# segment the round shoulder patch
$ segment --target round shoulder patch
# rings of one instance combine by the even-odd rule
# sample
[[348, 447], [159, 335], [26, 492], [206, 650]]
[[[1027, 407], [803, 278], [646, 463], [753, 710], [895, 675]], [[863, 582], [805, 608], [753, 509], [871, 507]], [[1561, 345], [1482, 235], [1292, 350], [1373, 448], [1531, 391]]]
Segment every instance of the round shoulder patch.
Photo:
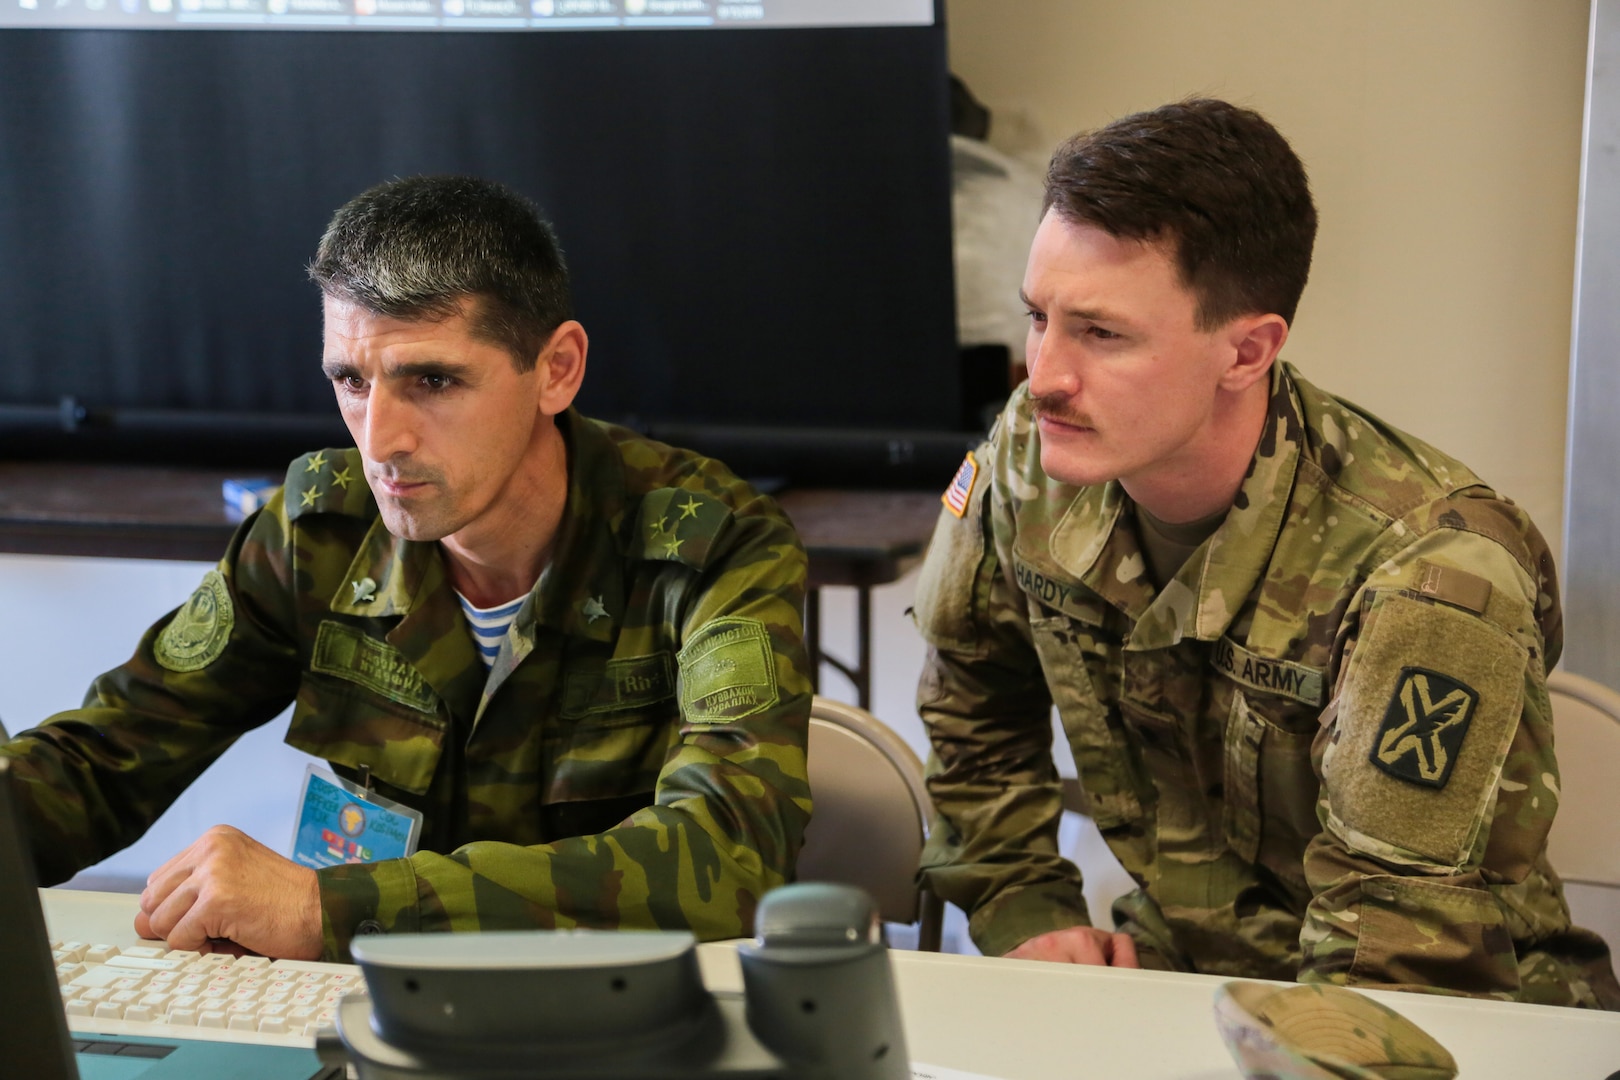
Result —
[[192, 672], [206, 667], [221, 655], [229, 639], [234, 623], [234, 609], [225, 577], [217, 570], [209, 570], [202, 582], [159, 636], [154, 646], [154, 657], [163, 668], [176, 672]]

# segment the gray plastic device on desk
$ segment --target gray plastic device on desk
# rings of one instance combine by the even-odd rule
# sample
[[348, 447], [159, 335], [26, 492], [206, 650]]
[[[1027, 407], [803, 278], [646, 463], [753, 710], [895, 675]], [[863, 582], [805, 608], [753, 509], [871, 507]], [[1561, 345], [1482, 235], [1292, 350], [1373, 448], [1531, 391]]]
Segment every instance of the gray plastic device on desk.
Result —
[[756, 939], [739, 947], [745, 993], [711, 993], [703, 985], [692, 935], [686, 932], [584, 931], [379, 936], [356, 939], [352, 950], [366, 977], [367, 994], [348, 994], [339, 1005], [336, 1036], [323, 1036], [316, 1050], [328, 1064], [353, 1063], [361, 1080], [606, 1080], [686, 1080], [692, 1078], [811, 1080], [905, 1080], [911, 1075], [888, 955], [874, 903], [863, 891], [842, 885], [800, 883], [767, 894], [756, 916]]

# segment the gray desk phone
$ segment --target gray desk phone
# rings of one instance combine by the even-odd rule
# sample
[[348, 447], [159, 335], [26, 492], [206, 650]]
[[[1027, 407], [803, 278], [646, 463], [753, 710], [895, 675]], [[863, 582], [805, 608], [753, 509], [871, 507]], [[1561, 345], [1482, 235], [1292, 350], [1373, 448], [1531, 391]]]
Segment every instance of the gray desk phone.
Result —
[[354, 1064], [361, 1080], [606, 1080], [714, 1078], [729, 1080], [908, 1080], [909, 1064], [889, 959], [875, 905], [865, 892], [843, 885], [799, 883], [768, 893], [758, 909], [755, 940], [739, 947], [744, 993], [711, 993], [703, 983], [690, 932], [580, 931], [378, 936], [358, 939], [352, 949], [366, 979], [367, 994], [349, 994], [339, 1007], [336, 1034], [321, 1037], [316, 1049], [325, 1062]]

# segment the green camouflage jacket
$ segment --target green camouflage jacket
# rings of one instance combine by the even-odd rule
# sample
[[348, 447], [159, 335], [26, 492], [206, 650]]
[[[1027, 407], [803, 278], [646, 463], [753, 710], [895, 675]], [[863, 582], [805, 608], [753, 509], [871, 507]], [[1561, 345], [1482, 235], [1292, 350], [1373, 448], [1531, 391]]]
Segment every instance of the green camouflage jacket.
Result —
[[1060, 785], [1051, 756], [1050, 706], [1056, 703], [1093, 820], [1139, 889], [1115, 905], [1116, 924], [1135, 936], [1145, 965], [1220, 974], [1452, 992], [1548, 1003], [1620, 1006], [1605, 946], [1571, 924], [1560, 884], [1544, 852], [1559, 793], [1545, 677], [1562, 643], [1552, 557], [1530, 519], [1457, 462], [1304, 382], [1292, 368], [1277, 365], [1267, 426], [1231, 513], [1162, 590], [1146, 572], [1130, 501], [1117, 483], [1076, 489], [1044, 475], [1026, 391], [1016, 393], [991, 438], [953, 484], [918, 587], [917, 620], [931, 647], [917, 698], [934, 746], [929, 785], [939, 814], [922, 870], [931, 887], [969, 912], [975, 941], [997, 955], [1042, 932], [1090, 923], [1077, 870], [1057, 852]]
[[294, 705], [287, 741], [356, 780], [366, 768], [375, 790], [425, 814], [419, 852], [411, 858], [319, 870], [328, 958], [344, 958], [356, 930], [460, 930], [571, 926], [689, 928], [705, 939], [750, 933], [757, 898], [790, 877], [810, 808], [804, 753], [811, 696], [800, 626], [807, 558], [787, 518], [718, 463], [570, 413], [560, 420], [569, 444], [569, 500], [550, 563], [520, 610], [487, 677], [435, 543], [402, 542], [384, 528], [354, 450], [312, 454], [292, 463], [282, 494], [240, 528], [226, 556], [184, 607], [155, 624], [128, 663], [95, 681], [82, 708], [60, 714], [3, 747], [25, 792], [42, 880], [55, 882], [133, 841], [236, 736]]

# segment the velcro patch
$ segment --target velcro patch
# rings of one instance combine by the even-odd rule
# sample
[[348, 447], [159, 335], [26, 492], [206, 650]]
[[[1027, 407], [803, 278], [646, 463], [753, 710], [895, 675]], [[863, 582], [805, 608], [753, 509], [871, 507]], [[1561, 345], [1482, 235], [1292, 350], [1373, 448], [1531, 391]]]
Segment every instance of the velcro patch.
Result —
[[423, 713], [437, 713], [438, 697], [419, 672], [401, 652], [388, 643], [372, 639], [356, 628], [328, 620], [321, 623], [317, 633], [311, 664], [312, 670], [355, 683], [393, 701]]
[[1490, 817], [1490, 810], [1523, 707], [1528, 649], [1493, 622], [1449, 604], [1425, 601], [1402, 589], [1370, 593], [1362, 614], [1361, 632], [1340, 689], [1331, 738], [1322, 758], [1323, 793], [1327, 800], [1326, 827], [1351, 850], [1391, 864], [1453, 869], [1468, 865]]
[[1238, 645], [1229, 638], [1223, 637], [1216, 642], [1211, 652], [1210, 662], [1215, 669], [1246, 688], [1285, 697], [1318, 708], [1324, 704], [1325, 687], [1323, 673], [1307, 666], [1285, 660], [1262, 657]]
[[1438, 789], [1446, 787], [1478, 702], [1478, 693], [1462, 682], [1420, 667], [1403, 668], [1370, 753], [1370, 760], [1387, 774], [1413, 783]]
[[209, 665], [223, 653], [234, 625], [234, 608], [228, 584], [220, 571], [214, 569], [207, 572], [199, 586], [157, 638], [153, 647], [154, 659], [165, 669], [179, 673], [197, 671]]
[[979, 467], [974, 455], [970, 450], [966, 455], [963, 461], [945, 492], [941, 495], [941, 501], [956, 518], [962, 518], [966, 513], [978, 475]]
[[687, 722], [722, 723], [738, 720], [773, 707], [779, 699], [772, 645], [766, 627], [758, 620], [732, 617], [713, 620], [702, 628], [678, 655], [681, 710]]
[[1452, 567], [1445, 567], [1420, 559], [1417, 564], [1417, 572], [1414, 582], [1416, 590], [1426, 596], [1441, 600], [1477, 614], [1485, 614], [1494, 588], [1489, 580]]

